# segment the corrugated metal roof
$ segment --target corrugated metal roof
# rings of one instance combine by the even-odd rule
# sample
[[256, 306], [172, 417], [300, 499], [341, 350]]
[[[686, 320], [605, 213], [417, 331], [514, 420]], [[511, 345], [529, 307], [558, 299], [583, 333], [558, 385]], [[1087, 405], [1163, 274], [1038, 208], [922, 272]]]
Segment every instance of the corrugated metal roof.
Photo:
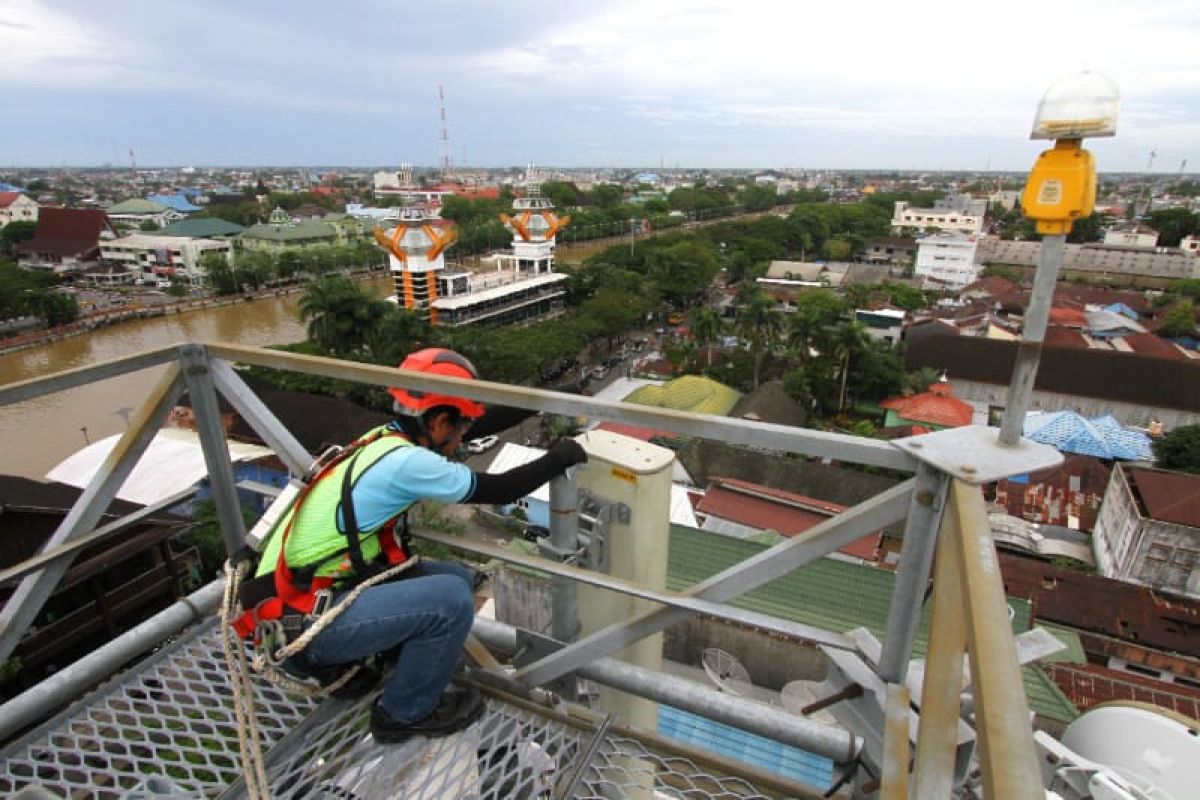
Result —
[[[787, 575], [730, 601], [731, 605], [838, 632], [864, 627], [882, 641], [885, 637], [888, 612], [895, 576], [893, 572], [831, 559], [817, 559]], [[672, 525], [668, 568], [667, 589], [681, 591], [765, 549], [766, 545], [701, 530]], [[1032, 710], [1040, 715], [1067, 722], [1078, 715], [1077, 710], [1041, 669], [1034, 665], [1022, 669], [1024, 687]], [[1023, 600], [1010, 598], [1013, 632], [1019, 634], [1031, 628], [1031, 605]], [[924, 655], [928, 634], [929, 616], [927, 603], [914, 643], [914, 656]]]
[[1054, 412], [1030, 412], [1024, 420], [1024, 436], [1034, 441], [1050, 445], [1061, 451], [1091, 456], [1110, 460], [1117, 459], [1135, 461], [1146, 461], [1153, 460], [1149, 437], [1143, 432], [1124, 428], [1110, 415], [1086, 419], [1077, 413], [1069, 410]]
[[833, 765], [832, 760], [666, 705], [660, 703], [658, 717], [658, 732], [663, 735], [713, 753], [759, 767], [823, 790], [829, 787], [833, 779]]
[[151, 195], [146, 198], [148, 201], [166, 206], [179, 212], [188, 213], [200, 211], [202, 207], [192, 204], [183, 194], [170, 194], [168, 195]]
[[1140, 469], [1130, 469], [1130, 475], [1149, 515], [1157, 520], [1200, 528], [1200, 476], [1162, 470]]

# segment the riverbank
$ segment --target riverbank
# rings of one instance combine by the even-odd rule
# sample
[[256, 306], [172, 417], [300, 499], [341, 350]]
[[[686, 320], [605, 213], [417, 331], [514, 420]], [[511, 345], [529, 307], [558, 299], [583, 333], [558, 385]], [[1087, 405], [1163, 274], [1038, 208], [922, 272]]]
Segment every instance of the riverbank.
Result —
[[[306, 283], [298, 282], [241, 294], [189, 299], [153, 304], [132, 304], [112, 309], [83, 314], [72, 323], [52, 328], [45, 328], [0, 339], [0, 356], [83, 335], [104, 327], [130, 321], [169, 316], [251, 302], [261, 298], [281, 297], [301, 291]], [[378, 270], [354, 272], [347, 275], [351, 280], [360, 281], [376, 279], [387, 273]]]

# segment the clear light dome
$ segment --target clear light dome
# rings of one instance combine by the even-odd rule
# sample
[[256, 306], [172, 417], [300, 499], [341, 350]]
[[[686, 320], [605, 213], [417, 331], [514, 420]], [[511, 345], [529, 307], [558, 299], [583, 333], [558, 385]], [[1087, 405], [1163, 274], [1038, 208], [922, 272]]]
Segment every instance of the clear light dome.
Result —
[[1084, 72], [1057, 80], [1046, 92], [1039, 104], [1031, 135], [1031, 139], [1066, 139], [1115, 135], [1120, 102], [1119, 91], [1114, 81], [1098, 73]]

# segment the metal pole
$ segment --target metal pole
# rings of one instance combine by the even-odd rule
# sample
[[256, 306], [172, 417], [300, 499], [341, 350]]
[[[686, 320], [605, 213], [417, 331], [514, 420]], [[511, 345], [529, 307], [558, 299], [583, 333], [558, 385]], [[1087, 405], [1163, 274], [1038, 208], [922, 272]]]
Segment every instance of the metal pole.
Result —
[[[578, 491], [573, 469], [566, 474], [550, 480], [550, 544], [557, 553], [572, 553], [578, 548]], [[577, 584], [569, 578], [555, 575], [552, 579], [552, 637], [561, 642], [573, 641], [579, 629], [577, 602]]]
[[215, 610], [223, 595], [224, 580], [220, 578], [161, 611], [156, 615], [32, 687], [0, 707], [0, 741], [4, 741], [25, 727], [42, 719], [58, 708], [82, 696], [87, 690], [116, 672], [131, 660], [155, 647], [187, 626], [204, 618]]
[[180, 347], [181, 359], [208, 474], [209, 483], [225, 542], [227, 554], [231, 556], [239, 552], [244, 545], [246, 533], [224, 432], [220, 420], [219, 408], [209, 365], [209, 357], [203, 345], [189, 344]]
[[[849, 731], [801, 717], [754, 701], [723, 693], [700, 684], [607, 657], [592, 660], [578, 669], [580, 676], [628, 693], [700, 715], [844, 763], [853, 760], [862, 750], [862, 739]], [[517, 633], [513, 627], [477, 616], [472, 631], [484, 643], [499, 650], [513, 652], [517, 645]]]
[[287, 428], [280, 422], [227, 362], [222, 360], [211, 360], [210, 365], [215, 386], [226, 399], [285, 463], [294, 475], [303, 475], [311, 468], [313, 458]]
[[1043, 237], [1038, 265], [1024, 321], [1022, 338], [1020, 342], [1008, 391], [1000, 435], [1000, 444], [1014, 448], [1019, 442], [1023, 431], [1024, 418], [1031, 400], [1058, 272], [1062, 263], [1066, 236], [1061, 234]]
[[898, 572], [889, 607], [888, 621], [878, 668], [879, 677], [886, 683], [904, 684], [918, 626], [922, 615], [923, 599], [929, 576], [940, 524], [950, 483], [947, 475], [926, 464], [922, 464], [917, 472], [914, 492], [906, 522]]
[[[131, 425], [117, 442], [65, 518], [43, 546], [43, 550], [50, 550], [93, 530], [103, 514], [151, 442], [180, 396], [182, 389], [178, 364], [171, 364], [136, 414]], [[25, 577], [0, 611], [0, 660], [8, 659], [69, 567], [71, 559], [65, 558]]]

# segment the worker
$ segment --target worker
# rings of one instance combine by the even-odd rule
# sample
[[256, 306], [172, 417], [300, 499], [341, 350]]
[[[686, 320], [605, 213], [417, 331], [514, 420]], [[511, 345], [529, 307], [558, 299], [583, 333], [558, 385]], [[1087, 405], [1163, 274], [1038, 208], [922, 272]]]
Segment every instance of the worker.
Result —
[[[319, 627], [322, 611], [345, 600], [349, 590], [369, 575], [410, 562], [394, 579], [369, 586], [313, 637], [312, 641], [283, 665], [303, 677], [327, 675], [330, 669], [395, 652], [395, 668], [371, 711], [370, 730], [379, 743], [398, 743], [415, 736], [443, 736], [462, 729], [483, 713], [483, 700], [475, 689], [448, 689], [474, 618], [475, 572], [459, 564], [409, 559], [405, 519], [406, 510], [421, 500], [491, 504], [510, 504], [588, 457], [574, 439], [560, 439], [539, 459], [501, 474], [479, 473], [451, 460], [471, 426], [486, 410], [477, 400], [392, 387], [396, 420], [363, 436], [332, 467], [320, 473], [272, 533], [261, 558], [254, 582], [271, 584], [283, 603], [282, 619]], [[411, 354], [399, 365], [402, 370], [474, 380], [478, 371], [467, 359], [450, 349], [428, 348]]]

